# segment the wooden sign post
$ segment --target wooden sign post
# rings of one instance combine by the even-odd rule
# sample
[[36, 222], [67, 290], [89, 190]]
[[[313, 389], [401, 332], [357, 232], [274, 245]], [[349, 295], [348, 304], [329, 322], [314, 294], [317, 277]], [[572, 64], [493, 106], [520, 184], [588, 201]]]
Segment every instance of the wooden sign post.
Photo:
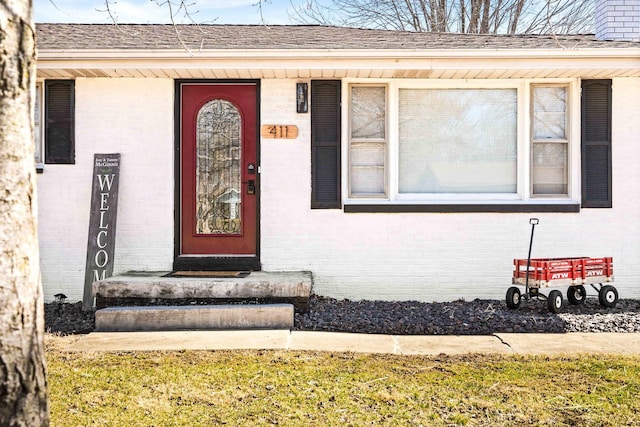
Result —
[[92, 282], [110, 277], [113, 273], [113, 265], [115, 245], [118, 194], [120, 163], [120, 154], [94, 154], [94, 161], [92, 193], [85, 276], [83, 302], [83, 309], [87, 311], [92, 309], [93, 302]]

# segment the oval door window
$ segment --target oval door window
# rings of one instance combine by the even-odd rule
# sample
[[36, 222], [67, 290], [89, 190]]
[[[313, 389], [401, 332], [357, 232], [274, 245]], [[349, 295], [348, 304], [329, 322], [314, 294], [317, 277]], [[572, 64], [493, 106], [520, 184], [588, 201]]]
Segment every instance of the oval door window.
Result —
[[196, 234], [242, 234], [241, 158], [242, 148], [241, 116], [239, 111], [232, 103], [225, 100], [217, 99], [207, 102], [197, 113], [196, 146], [196, 201], [195, 206]]

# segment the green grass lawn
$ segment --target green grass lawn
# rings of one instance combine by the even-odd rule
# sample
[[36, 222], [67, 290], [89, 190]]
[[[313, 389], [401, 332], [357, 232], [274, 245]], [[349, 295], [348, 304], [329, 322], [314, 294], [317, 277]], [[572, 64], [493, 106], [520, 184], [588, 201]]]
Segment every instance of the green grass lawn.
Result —
[[587, 356], [570, 358], [472, 355], [428, 357], [339, 353], [268, 351], [215, 351], [112, 353], [66, 353], [48, 344], [47, 354], [52, 426], [197, 426], [228, 425], [343, 426], [414, 425], [519, 426], [526, 425], [607, 426], [640, 425], [640, 357]]

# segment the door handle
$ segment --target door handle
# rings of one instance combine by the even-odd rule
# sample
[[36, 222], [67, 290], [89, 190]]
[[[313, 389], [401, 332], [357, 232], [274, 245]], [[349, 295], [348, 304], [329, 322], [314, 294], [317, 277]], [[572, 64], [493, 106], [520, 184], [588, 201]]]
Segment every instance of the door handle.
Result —
[[247, 194], [250, 195], [255, 195], [255, 190], [256, 192], [255, 185], [255, 181], [253, 180], [249, 180], [247, 186]]

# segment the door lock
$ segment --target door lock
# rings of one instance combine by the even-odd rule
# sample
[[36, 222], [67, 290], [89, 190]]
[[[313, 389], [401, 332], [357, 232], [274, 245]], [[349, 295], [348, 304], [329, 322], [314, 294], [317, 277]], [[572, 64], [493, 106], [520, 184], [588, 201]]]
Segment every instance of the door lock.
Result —
[[247, 194], [250, 195], [254, 195], [256, 190], [255, 187], [255, 181], [253, 180], [249, 180], [247, 186]]

